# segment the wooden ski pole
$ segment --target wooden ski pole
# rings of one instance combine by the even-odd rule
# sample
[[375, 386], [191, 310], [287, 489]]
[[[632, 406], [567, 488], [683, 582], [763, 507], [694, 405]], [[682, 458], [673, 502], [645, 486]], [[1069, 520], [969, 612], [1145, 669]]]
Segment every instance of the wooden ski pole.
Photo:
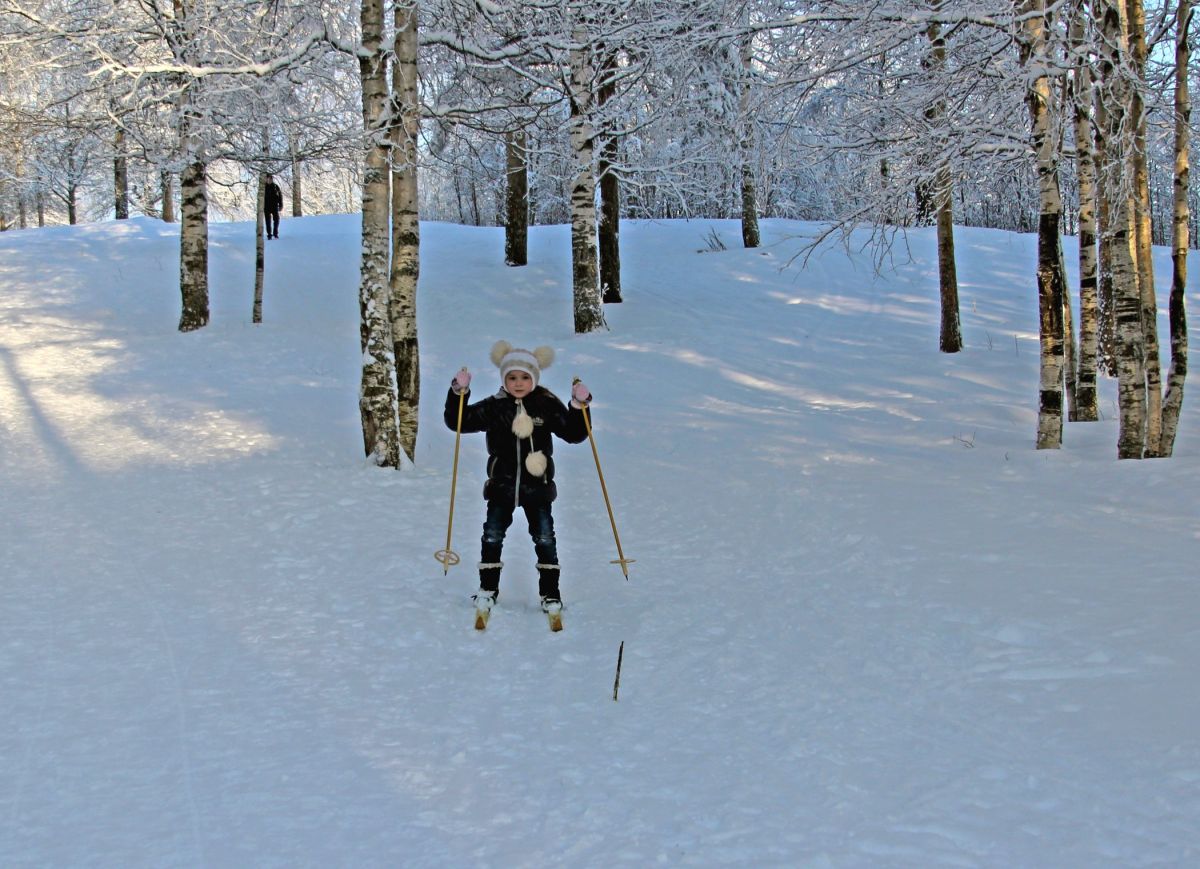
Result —
[[[580, 402], [590, 444], [597, 469], [600, 483], [615, 541], [619, 558], [609, 563], [619, 564], [626, 579], [629, 579], [627, 564], [635, 563], [635, 559], [628, 559], [624, 556], [616, 525], [614, 516], [601, 467], [597, 449], [590, 421], [587, 402]], [[579, 383], [580, 379], [576, 377], [572, 383]]]
[[[456, 434], [452, 473], [449, 514], [445, 548], [435, 553], [435, 559], [444, 566], [444, 575], [448, 574], [449, 567], [460, 563], [460, 556], [451, 549], [456, 483], [465, 395], [465, 391], [459, 393], [459, 400], [456, 427]], [[464, 365], [463, 371], [467, 370]]]

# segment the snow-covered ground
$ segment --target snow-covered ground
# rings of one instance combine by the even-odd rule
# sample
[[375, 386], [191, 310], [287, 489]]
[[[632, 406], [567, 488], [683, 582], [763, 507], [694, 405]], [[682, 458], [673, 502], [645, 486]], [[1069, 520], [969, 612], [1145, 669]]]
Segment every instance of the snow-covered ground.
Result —
[[[357, 225], [353, 216], [287, 220], [270, 246], [264, 324], [251, 326], [252, 226], [213, 225], [211, 326], [178, 334], [177, 228], [146, 220], [0, 234], [0, 865], [7, 867], [544, 867], [746, 866], [751, 867], [1120, 867], [1200, 865], [1200, 413], [1192, 384], [1173, 460], [1117, 462], [1114, 385], [1104, 382], [1104, 422], [1068, 425], [1062, 451], [1034, 450], [1037, 355], [1033, 238], [964, 228], [957, 235], [965, 353], [937, 353], [936, 252], [928, 231], [909, 237], [911, 259], [876, 277], [867, 254], [825, 251], [803, 268], [779, 270], [813, 226], [766, 221], [762, 250], [742, 251], [733, 222], [629, 223], [622, 232], [626, 303], [605, 308], [611, 331], [572, 335], [567, 228], [534, 228], [528, 268], [502, 266], [502, 230], [424, 224], [420, 316], [424, 401], [416, 467], [397, 473], [364, 463], [358, 422]], [[443, 388], [460, 365], [473, 369], [480, 397], [497, 376], [486, 355], [497, 338], [559, 351], [542, 382], [564, 395], [574, 374], [593, 388], [595, 436], [631, 576], [622, 577], [590, 447], [559, 445], [558, 526], [567, 630], [551, 635], [537, 606], [534, 555], [520, 520], [509, 535], [500, 602], [486, 633], [471, 629], [484, 461], [482, 437], [464, 435], [453, 540], [463, 562], [445, 574], [432, 555], [445, 544], [454, 437], [440, 422]], [[731, 249], [701, 253], [711, 226]], [[619, 644], [625, 643], [619, 701], [612, 698]]]

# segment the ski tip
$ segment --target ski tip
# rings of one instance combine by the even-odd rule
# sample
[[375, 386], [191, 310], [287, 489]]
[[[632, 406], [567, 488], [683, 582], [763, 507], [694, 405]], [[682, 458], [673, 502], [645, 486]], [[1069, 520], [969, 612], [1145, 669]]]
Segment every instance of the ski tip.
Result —
[[478, 611], [477, 609], [475, 617], [475, 628], [478, 632], [486, 629], [490, 613], [483, 611]]
[[559, 632], [563, 630], [563, 623], [561, 613], [548, 613], [547, 616], [550, 630], [553, 632]]

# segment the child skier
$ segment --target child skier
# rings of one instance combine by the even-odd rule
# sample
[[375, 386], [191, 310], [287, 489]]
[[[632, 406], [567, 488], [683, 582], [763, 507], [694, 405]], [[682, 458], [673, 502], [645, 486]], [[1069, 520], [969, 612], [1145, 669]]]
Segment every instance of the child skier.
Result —
[[453, 379], [446, 398], [444, 420], [449, 429], [456, 429], [460, 406], [462, 410], [461, 432], [486, 432], [488, 477], [483, 490], [488, 509], [483, 527], [479, 568], [480, 588], [474, 597], [477, 609], [476, 627], [483, 630], [498, 594], [503, 543], [518, 506], [524, 511], [536, 553], [541, 605], [555, 631], [561, 628], [562, 605], [559, 582], [559, 564], [551, 505], [557, 495], [554, 477], [552, 434], [569, 443], [580, 443], [587, 439], [587, 428], [582, 409], [592, 396], [584, 383], [574, 384], [569, 408], [539, 383], [541, 371], [552, 364], [555, 352], [548, 346], [529, 351], [498, 340], [489, 355], [501, 374], [501, 389], [492, 396], [462, 407], [469, 393], [470, 373], [464, 368]]

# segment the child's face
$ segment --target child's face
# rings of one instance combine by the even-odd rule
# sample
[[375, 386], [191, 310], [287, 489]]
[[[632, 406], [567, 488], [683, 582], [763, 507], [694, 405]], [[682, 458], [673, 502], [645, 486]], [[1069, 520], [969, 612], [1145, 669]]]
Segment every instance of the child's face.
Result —
[[530, 374], [524, 371], [518, 370], [512, 370], [507, 373], [505, 377], [504, 384], [506, 391], [513, 397], [519, 399], [523, 398], [531, 392], [533, 388], [533, 380]]

